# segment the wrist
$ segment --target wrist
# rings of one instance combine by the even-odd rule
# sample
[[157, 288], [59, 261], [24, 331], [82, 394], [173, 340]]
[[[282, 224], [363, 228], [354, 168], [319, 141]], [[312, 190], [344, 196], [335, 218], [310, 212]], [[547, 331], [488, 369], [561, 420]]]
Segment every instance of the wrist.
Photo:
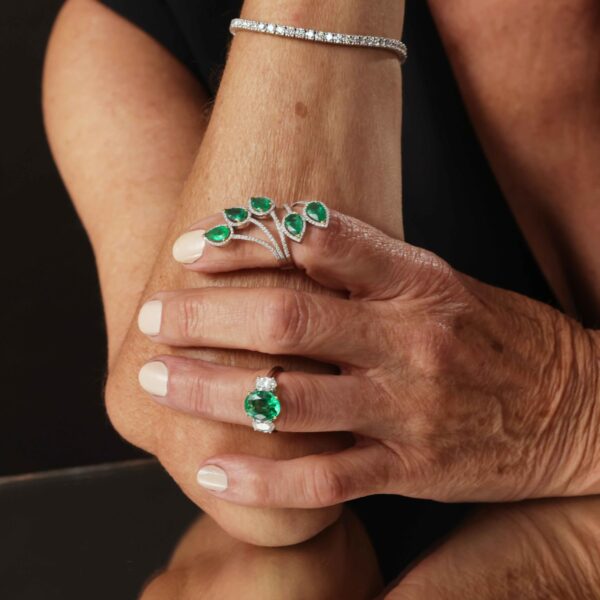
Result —
[[600, 331], [584, 329], [588, 351], [585, 366], [587, 373], [583, 374], [584, 379], [588, 382], [585, 392], [587, 407], [586, 415], [589, 415], [587, 435], [584, 451], [588, 456], [585, 462], [588, 466], [582, 486], [581, 494], [600, 494], [600, 442], [597, 433], [600, 429]]
[[563, 404], [569, 409], [562, 414], [568, 425], [561, 431], [565, 441], [561, 444], [565, 458], [571, 466], [567, 481], [565, 496], [580, 496], [600, 493], [600, 445], [597, 434], [600, 427], [600, 340], [597, 332], [583, 328], [580, 324], [568, 319], [572, 330], [569, 342], [569, 348], [563, 353], [571, 355], [569, 374], [563, 387]]
[[[235, 38], [221, 85], [222, 92], [218, 95], [209, 127], [185, 195], [198, 210], [198, 216], [186, 215], [197, 220], [209, 210], [222, 208], [222, 202], [213, 204], [209, 197], [245, 198], [252, 193], [270, 196], [279, 201], [316, 196], [331, 206], [367, 221], [394, 236], [401, 236], [401, 108], [402, 100], [401, 69], [397, 58], [385, 50], [339, 47], [241, 31]], [[269, 15], [248, 14], [244, 16], [276, 21]], [[221, 177], [224, 171], [231, 173], [227, 178]], [[245, 3], [257, 7], [258, 1]], [[222, 143], [227, 138], [236, 143]], [[199, 203], [199, 196], [208, 200]]]

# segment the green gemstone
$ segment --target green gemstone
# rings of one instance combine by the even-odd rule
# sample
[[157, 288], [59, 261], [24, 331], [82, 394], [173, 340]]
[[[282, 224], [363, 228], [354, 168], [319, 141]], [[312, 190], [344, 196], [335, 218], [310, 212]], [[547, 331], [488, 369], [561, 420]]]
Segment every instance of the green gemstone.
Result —
[[281, 407], [278, 397], [271, 392], [265, 391], [254, 390], [246, 397], [244, 405], [245, 410], [248, 415], [253, 418], [261, 416], [270, 421], [274, 421], [280, 413]]
[[252, 197], [250, 200], [250, 205], [253, 211], [258, 214], [267, 214], [273, 205], [272, 200], [266, 197]]
[[323, 203], [316, 201], [310, 201], [306, 206], [306, 213], [309, 218], [318, 223], [326, 223], [328, 215], [328, 211], [326, 207]]
[[295, 213], [291, 213], [285, 216], [284, 222], [284, 226], [287, 232], [294, 238], [301, 238], [304, 231], [305, 225], [305, 221], [302, 215]]
[[211, 229], [205, 233], [205, 238], [211, 242], [219, 244], [226, 242], [231, 236], [231, 231], [229, 227], [225, 225], [220, 225]]
[[226, 208], [224, 212], [227, 219], [231, 222], [236, 224], [245, 222], [248, 218], [249, 215], [248, 210], [242, 207]]

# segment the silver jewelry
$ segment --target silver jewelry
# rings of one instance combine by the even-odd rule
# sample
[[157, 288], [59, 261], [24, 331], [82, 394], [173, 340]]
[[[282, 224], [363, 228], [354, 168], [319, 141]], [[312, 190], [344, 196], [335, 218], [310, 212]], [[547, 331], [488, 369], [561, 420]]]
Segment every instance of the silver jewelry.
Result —
[[[222, 247], [234, 240], [248, 241], [259, 245], [270, 251], [284, 267], [294, 267], [288, 243], [288, 239], [298, 243], [302, 241], [308, 225], [324, 228], [328, 226], [330, 213], [326, 205], [319, 201], [299, 201], [289, 205], [284, 205], [285, 214], [281, 220], [278, 216], [277, 209], [272, 199], [265, 197], [253, 197], [249, 199], [247, 207], [239, 206], [223, 210], [225, 223], [214, 227], [205, 232], [204, 237], [208, 244], [217, 247]], [[244, 233], [238, 233], [253, 224], [263, 233], [265, 239]], [[278, 241], [262, 221], [270, 217], [273, 221], [279, 239]], [[297, 206], [302, 206], [302, 213], [297, 213], [292, 209]]]
[[244, 403], [244, 409], [246, 413], [252, 420], [253, 430], [263, 433], [272, 433], [275, 429], [274, 422], [280, 414], [281, 408], [280, 400], [276, 394], [277, 386], [276, 376], [284, 370], [279, 366], [275, 366], [269, 370], [266, 375], [257, 377], [255, 383], [255, 389], [246, 396]]
[[402, 65], [407, 60], [407, 48], [400, 40], [376, 36], [347, 34], [321, 31], [317, 30], [237, 18], [232, 20], [230, 24], [230, 34], [235, 35], [237, 31], [249, 31], [315, 42], [351, 46], [378, 48], [394, 52], [399, 58]]

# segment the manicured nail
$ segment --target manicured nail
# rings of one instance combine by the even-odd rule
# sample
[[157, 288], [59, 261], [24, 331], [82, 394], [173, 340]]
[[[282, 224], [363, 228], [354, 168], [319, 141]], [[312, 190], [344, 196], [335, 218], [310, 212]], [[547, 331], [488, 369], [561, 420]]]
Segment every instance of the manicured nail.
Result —
[[209, 490], [214, 491], [221, 492], [226, 490], [228, 486], [228, 480], [226, 472], [222, 469], [214, 465], [207, 465], [199, 470], [197, 474], [197, 481], [200, 486]]
[[150, 394], [160, 397], [164, 397], [167, 395], [168, 383], [168, 369], [165, 363], [158, 361], [154, 361], [145, 364], [140, 370], [138, 377], [141, 387]]
[[159, 334], [160, 332], [162, 313], [162, 302], [158, 300], [152, 300], [144, 304], [140, 310], [138, 316], [138, 326], [141, 332], [147, 335], [154, 336]]
[[184, 264], [190, 264], [196, 261], [202, 256], [205, 246], [204, 230], [195, 230], [184, 233], [175, 242], [172, 249], [172, 254], [175, 260]]

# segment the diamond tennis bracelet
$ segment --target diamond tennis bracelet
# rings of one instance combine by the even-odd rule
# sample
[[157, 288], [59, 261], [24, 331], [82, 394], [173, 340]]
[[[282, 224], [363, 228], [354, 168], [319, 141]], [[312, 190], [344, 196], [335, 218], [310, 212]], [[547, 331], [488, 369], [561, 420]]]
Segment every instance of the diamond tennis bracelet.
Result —
[[249, 31], [315, 42], [382, 49], [392, 51], [399, 57], [401, 64], [405, 63], [407, 56], [407, 47], [399, 40], [382, 37], [336, 33], [256, 21], [244, 19], [233, 19], [230, 24], [230, 34], [235, 35], [237, 31]]

